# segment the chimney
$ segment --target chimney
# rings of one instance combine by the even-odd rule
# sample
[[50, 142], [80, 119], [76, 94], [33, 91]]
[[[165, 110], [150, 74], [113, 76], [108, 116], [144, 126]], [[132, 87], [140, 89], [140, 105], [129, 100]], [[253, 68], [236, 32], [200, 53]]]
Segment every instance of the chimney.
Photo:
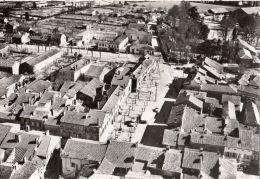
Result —
[[46, 132], [45, 130], [45, 135], [48, 136], [49, 134], [49, 130], [47, 130]]
[[15, 134], [15, 141], [18, 143], [22, 142], [21, 141], [21, 135], [19, 134]]
[[200, 161], [202, 167], [203, 164], [203, 152], [201, 152], [200, 157]]
[[100, 101], [97, 101], [97, 108], [100, 109]]

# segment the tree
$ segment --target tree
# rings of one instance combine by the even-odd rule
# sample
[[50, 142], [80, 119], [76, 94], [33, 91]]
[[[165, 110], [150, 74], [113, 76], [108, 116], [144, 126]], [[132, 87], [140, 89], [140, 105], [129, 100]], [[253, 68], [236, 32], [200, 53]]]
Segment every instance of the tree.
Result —
[[176, 23], [178, 18], [179, 18], [179, 10], [180, 12], [179, 6], [175, 5], [173, 7], [168, 10], [168, 19], [172, 21], [173, 27], [176, 27]]
[[260, 31], [260, 27], [259, 26], [260, 22], [259, 18], [258, 18], [253, 15], [248, 15], [242, 19], [239, 20], [239, 25], [241, 26], [242, 30], [242, 37], [246, 42], [251, 43], [258, 38], [259, 38]]
[[222, 28], [223, 37], [225, 38], [222, 38], [226, 41], [227, 40], [227, 36], [229, 31], [230, 30], [234, 28], [236, 24], [236, 19], [232, 18], [234, 17], [228, 16], [224, 16], [221, 22], [220, 23], [220, 24]]
[[194, 6], [192, 7], [188, 10], [188, 12], [189, 16], [194, 19], [199, 19], [199, 14], [197, 9], [198, 8]]
[[205, 38], [206, 40], [210, 31], [207, 25], [203, 24], [201, 26], [201, 38], [205, 40]]
[[25, 17], [26, 21], [29, 21], [29, 13], [27, 12], [25, 12]]

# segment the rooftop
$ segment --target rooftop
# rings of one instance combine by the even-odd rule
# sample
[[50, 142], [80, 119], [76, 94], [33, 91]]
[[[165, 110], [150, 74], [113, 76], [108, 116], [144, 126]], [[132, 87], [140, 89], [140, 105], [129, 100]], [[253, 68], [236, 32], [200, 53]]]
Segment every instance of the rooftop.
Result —
[[105, 156], [107, 146], [106, 144], [102, 144], [96, 141], [72, 138], [73, 139], [69, 139], [66, 144], [62, 153], [62, 157], [75, 158], [73, 159], [89, 160], [94, 161], [101, 162]]
[[111, 141], [107, 149], [104, 160], [102, 162], [97, 171], [99, 173], [108, 174], [112, 174], [114, 170], [116, 167], [121, 168], [127, 168], [125, 169], [131, 168], [132, 165], [134, 161], [136, 146], [136, 144], [127, 142]]

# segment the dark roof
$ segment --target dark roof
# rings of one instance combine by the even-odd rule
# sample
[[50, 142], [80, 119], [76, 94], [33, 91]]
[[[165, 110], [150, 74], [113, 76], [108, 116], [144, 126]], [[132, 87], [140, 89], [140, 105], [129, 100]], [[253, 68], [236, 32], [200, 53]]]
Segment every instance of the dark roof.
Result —
[[259, 125], [260, 123], [260, 115], [256, 104], [250, 101], [246, 102], [244, 104], [242, 113], [244, 114], [243, 123], [246, 125], [252, 126]]
[[101, 162], [105, 156], [107, 146], [106, 144], [102, 144], [98, 142], [90, 140], [76, 139], [69, 139], [66, 144], [63, 151], [62, 156], [63, 157], [75, 159], [88, 160], [94, 161]]
[[3, 163], [1, 163], [0, 168], [0, 172], [1, 170], [0, 174], [0, 178], [5, 179], [10, 178], [11, 175], [14, 169], [13, 164]]
[[169, 116], [167, 122], [168, 126], [170, 124], [180, 124], [182, 121], [185, 109], [187, 108], [187, 105], [185, 104], [181, 104], [179, 105], [173, 106], [172, 108]]

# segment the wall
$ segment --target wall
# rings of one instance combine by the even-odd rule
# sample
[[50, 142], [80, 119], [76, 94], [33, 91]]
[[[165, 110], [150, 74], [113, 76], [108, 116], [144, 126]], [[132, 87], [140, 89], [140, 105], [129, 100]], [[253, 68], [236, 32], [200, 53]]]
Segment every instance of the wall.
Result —
[[53, 63], [64, 54], [62, 53], [64, 52], [60, 51], [59, 52], [52, 56], [42, 61], [34, 66], [34, 73], [38, 72], [36, 71], [41, 71], [44, 67], [48, 67], [47, 66], [52, 64]]

